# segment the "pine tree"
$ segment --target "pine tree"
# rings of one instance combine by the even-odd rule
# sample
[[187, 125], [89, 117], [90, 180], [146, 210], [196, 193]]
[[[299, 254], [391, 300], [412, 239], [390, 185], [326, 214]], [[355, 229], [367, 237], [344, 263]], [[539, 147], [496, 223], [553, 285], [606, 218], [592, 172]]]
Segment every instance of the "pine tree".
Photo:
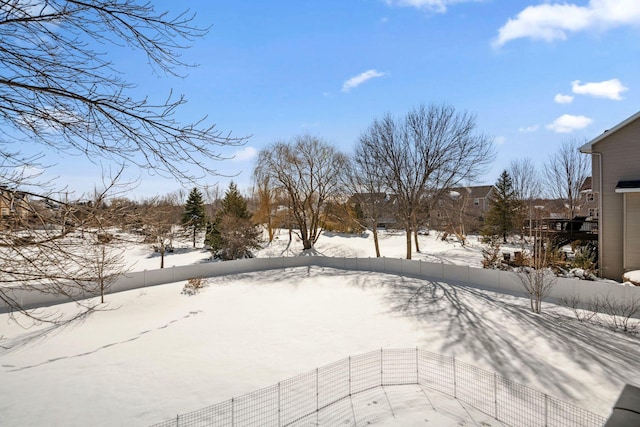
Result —
[[259, 232], [251, 220], [251, 214], [248, 210], [246, 201], [238, 191], [236, 185], [232, 182], [229, 187], [222, 202], [222, 207], [216, 214], [214, 221], [208, 225], [205, 239], [205, 243], [210, 246], [211, 250], [216, 258], [227, 260], [249, 257], [252, 257], [250, 249], [259, 248], [259, 242], [258, 238]]
[[196, 236], [197, 232], [205, 228], [206, 224], [206, 216], [204, 203], [202, 193], [197, 188], [193, 188], [190, 193], [185, 204], [185, 210], [182, 217], [182, 224], [187, 227], [191, 227], [193, 230], [193, 246], [195, 249], [196, 243]]
[[483, 234], [490, 236], [501, 236], [504, 243], [507, 243], [507, 236], [514, 230], [519, 212], [519, 204], [512, 180], [508, 172], [504, 169], [495, 185], [495, 191], [489, 202], [489, 210], [484, 220], [484, 225]]

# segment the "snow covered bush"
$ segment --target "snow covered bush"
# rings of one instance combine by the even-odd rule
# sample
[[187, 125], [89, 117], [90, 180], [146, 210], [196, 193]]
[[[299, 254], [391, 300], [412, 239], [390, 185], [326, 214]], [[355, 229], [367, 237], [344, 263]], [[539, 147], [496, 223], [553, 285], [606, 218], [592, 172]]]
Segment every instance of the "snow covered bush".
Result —
[[187, 295], [191, 296], [197, 294], [200, 290], [206, 286], [207, 283], [205, 278], [197, 277], [199, 278], [192, 278], [188, 279], [187, 284], [185, 284], [181, 293]]

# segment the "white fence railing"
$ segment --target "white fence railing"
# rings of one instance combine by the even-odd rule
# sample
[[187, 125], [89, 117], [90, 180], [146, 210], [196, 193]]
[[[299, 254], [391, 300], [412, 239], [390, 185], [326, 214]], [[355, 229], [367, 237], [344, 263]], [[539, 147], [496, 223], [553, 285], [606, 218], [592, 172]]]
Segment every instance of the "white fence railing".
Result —
[[[195, 277], [210, 277], [288, 268], [315, 266], [354, 271], [380, 272], [457, 283], [510, 294], [523, 295], [523, 288], [519, 279], [514, 273], [507, 271], [482, 269], [458, 265], [392, 258], [353, 258], [310, 256], [293, 257], [256, 258], [219, 262], [209, 262], [151, 270], [132, 272], [122, 275], [112, 284], [107, 292], [112, 293], [186, 280]], [[640, 287], [603, 282], [558, 278], [548, 298], [558, 300], [563, 298], [574, 299], [577, 303], [588, 304], [593, 298], [606, 297], [609, 301], [621, 303], [640, 299]], [[32, 307], [59, 303], [69, 301], [69, 297], [17, 287], [3, 290], [14, 298], [23, 307]], [[88, 297], [93, 295], [78, 295]]]

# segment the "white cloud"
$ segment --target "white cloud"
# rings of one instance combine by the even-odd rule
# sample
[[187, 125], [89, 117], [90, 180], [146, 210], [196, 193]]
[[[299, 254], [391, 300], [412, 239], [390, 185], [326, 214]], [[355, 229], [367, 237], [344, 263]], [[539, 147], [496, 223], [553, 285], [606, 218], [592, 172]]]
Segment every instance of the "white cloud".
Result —
[[255, 148], [248, 146], [245, 147], [236, 151], [233, 155], [233, 160], [238, 161], [245, 161], [253, 159], [258, 153], [258, 152]]
[[565, 95], [559, 93], [555, 95], [554, 100], [556, 103], [561, 104], [569, 104], [573, 102], [574, 97], [570, 95]]
[[528, 6], [515, 17], [510, 19], [499, 29], [498, 36], [493, 43], [495, 47], [499, 47], [512, 40], [523, 38], [548, 41], [565, 40], [568, 34], [582, 31], [603, 30], [626, 25], [640, 25], [640, 2], [636, 0], [590, 0], [587, 5], [582, 6], [566, 3], [545, 3], [533, 6]]
[[506, 141], [506, 137], [502, 136], [499, 136], [494, 138], [494, 143], [497, 145], [503, 145]]
[[448, 5], [467, 2], [481, 1], [483, 0], [385, 0], [386, 4], [391, 6], [410, 7], [427, 10], [435, 12], [442, 13], [446, 12]]
[[595, 97], [612, 99], [613, 100], [622, 100], [621, 93], [628, 90], [617, 78], [600, 82], [592, 82], [583, 84], [578, 80], [572, 82], [572, 90], [574, 94], [589, 95]]
[[552, 130], [557, 133], [570, 133], [575, 130], [582, 129], [588, 126], [592, 123], [592, 119], [584, 116], [578, 116], [567, 114], [565, 114], [554, 120], [554, 122], [546, 126], [546, 128]]
[[537, 125], [534, 125], [526, 127], [522, 127], [518, 129], [519, 132], [524, 133], [530, 133], [535, 132], [539, 129], [539, 125], [535, 124]]
[[342, 92], [348, 92], [352, 89], [356, 87], [373, 78], [386, 76], [386, 73], [380, 72], [374, 69], [362, 73], [349, 79], [344, 83], [342, 88]]

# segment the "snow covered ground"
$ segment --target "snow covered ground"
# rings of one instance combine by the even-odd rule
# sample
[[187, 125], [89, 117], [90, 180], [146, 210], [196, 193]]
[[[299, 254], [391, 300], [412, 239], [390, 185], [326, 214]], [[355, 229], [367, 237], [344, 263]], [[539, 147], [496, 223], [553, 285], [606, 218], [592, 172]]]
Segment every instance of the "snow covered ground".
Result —
[[[182, 295], [183, 282], [107, 295], [107, 306], [65, 326], [33, 325], [24, 329], [0, 313], [1, 424], [25, 426], [58, 425], [147, 425], [258, 389], [345, 357], [381, 348], [419, 348], [453, 357], [606, 416], [626, 381], [640, 386], [640, 340], [635, 335], [625, 335], [576, 321], [568, 309], [547, 304], [543, 316], [530, 314], [525, 299], [472, 288], [390, 275], [307, 267], [214, 278], [202, 292], [193, 296]], [[434, 236], [422, 236], [421, 251], [413, 259], [436, 260], [475, 266], [481, 263], [481, 246], [472, 240], [468, 246], [434, 240]], [[374, 256], [372, 238], [323, 235], [314, 250], [328, 256]], [[200, 262], [209, 256], [205, 251], [184, 248], [166, 256], [166, 266]], [[160, 260], [146, 247], [132, 247], [128, 256], [139, 269], [157, 268]], [[287, 249], [288, 237], [284, 231], [273, 245], [258, 252], [258, 256], [279, 256], [299, 253], [299, 241]], [[381, 242], [383, 256], [398, 257], [404, 253], [404, 235], [386, 234]], [[70, 316], [78, 309], [72, 303], [49, 308]]]

